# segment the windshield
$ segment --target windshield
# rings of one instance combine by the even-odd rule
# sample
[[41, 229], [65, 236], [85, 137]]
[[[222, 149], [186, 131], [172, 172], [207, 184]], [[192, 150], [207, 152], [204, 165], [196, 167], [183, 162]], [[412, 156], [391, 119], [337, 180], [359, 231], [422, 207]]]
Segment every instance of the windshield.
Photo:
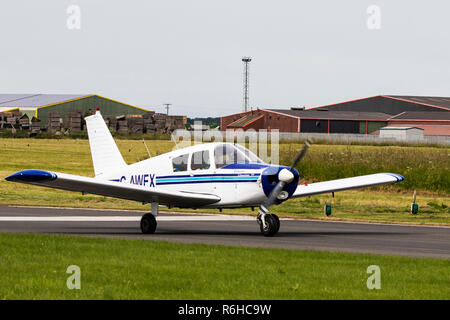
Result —
[[251, 161], [249, 162], [262, 163], [264, 162], [253, 153], [253, 152], [246, 148], [238, 144], [237, 144], [234, 146], [244, 153], [246, 157]]
[[220, 168], [226, 165], [237, 163], [243, 163], [254, 162], [261, 163], [262, 161], [255, 155], [250, 151], [243, 147], [238, 145], [223, 144], [215, 147], [214, 152], [214, 156], [216, 168]]

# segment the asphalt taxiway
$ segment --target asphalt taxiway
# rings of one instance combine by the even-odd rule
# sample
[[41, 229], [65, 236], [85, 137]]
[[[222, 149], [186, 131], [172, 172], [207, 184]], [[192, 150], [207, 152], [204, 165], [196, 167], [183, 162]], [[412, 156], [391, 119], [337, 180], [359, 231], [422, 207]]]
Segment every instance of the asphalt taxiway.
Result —
[[139, 222], [143, 212], [131, 211], [22, 207], [0, 206], [0, 232], [14, 233], [61, 234], [88, 236], [170, 241], [188, 243], [198, 243], [270, 248], [278, 248], [300, 250], [320, 250], [419, 257], [428, 257], [450, 259], [450, 227], [417, 226], [327, 221], [282, 219], [279, 233], [273, 237], [263, 237], [254, 217], [229, 215], [210, 215], [171, 213], [160, 213], [157, 219], [159, 225], [154, 235], [142, 235], [139, 228]]

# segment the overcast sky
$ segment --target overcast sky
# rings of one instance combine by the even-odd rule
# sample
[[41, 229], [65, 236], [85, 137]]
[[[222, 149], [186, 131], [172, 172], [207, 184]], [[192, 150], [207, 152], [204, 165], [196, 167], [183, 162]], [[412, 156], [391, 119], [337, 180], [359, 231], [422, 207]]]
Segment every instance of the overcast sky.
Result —
[[[427, 95], [450, 96], [450, 1], [363, 0], [291, 1], [232, 0], [176, 1], [47, 0], [31, 1], [17, 0], [11, 1], [1, 0], [0, 8], [0, 93], [43, 93], [98, 94], [131, 104], [162, 112], [162, 103], [172, 103], [171, 113], [191, 116], [218, 116], [242, 111], [243, 105], [243, 73], [242, 56], [251, 56], [250, 79], [250, 105], [255, 108], [285, 108], [304, 105], [310, 107], [379, 94]], [[68, 29], [67, 19], [73, 28], [73, 15], [66, 12], [71, 4], [80, 8], [80, 29]], [[379, 21], [375, 15], [366, 13], [369, 5], [377, 5], [381, 13]]]

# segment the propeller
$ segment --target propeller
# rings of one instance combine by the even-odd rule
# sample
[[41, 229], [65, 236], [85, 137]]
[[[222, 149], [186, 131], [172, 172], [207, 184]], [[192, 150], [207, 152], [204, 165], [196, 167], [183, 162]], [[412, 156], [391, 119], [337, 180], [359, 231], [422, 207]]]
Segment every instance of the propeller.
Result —
[[294, 178], [293, 170], [304, 156], [312, 143], [308, 138], [305, 142], [305, 144], [294, 160], [289, 170], [287, 169], [282, 169], [278, 174], [278, 178], [279, 182], [277, 184], [271, 192], [266, 200], [259, 208], [259, 213], [263, 216], [261, 220], [263, 224], [265, 224], [264, 215], [269, 213], [269, 209], [277, 200], [286, 184], [293, 182]]

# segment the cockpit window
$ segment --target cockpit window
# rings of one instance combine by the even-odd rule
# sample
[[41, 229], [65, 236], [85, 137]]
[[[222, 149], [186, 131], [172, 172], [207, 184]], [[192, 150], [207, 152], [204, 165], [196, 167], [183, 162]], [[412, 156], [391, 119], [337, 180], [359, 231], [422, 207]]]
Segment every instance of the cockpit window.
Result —
[[201, 151], [195, 152], [193, 153], [191, 159], [191, 170], [205, 170], [210, 168], [209, 150], [203, 150], [205, 151]]
[[250, 162], [258, 163], [262, 163], [264, 162], [253, 153], [253, 152], [246, 148], [238, 144], [237, 144], [234, 146], [244, 153], [246, 157], [250, 160]]
[[223, 144], [215, 147], [214, 152], [214, 156], [216, 167], [217, 169], [229, 164], [251, 162], [250, 158], [246, 156], [243, 152], [234, 146], [230, 144]]
[[189, 154], [185, 154], [180, 156], [179, 156], [172, 159], [173, 169], [174, 172], [185, 171], [187, 171], [187, 169]]

